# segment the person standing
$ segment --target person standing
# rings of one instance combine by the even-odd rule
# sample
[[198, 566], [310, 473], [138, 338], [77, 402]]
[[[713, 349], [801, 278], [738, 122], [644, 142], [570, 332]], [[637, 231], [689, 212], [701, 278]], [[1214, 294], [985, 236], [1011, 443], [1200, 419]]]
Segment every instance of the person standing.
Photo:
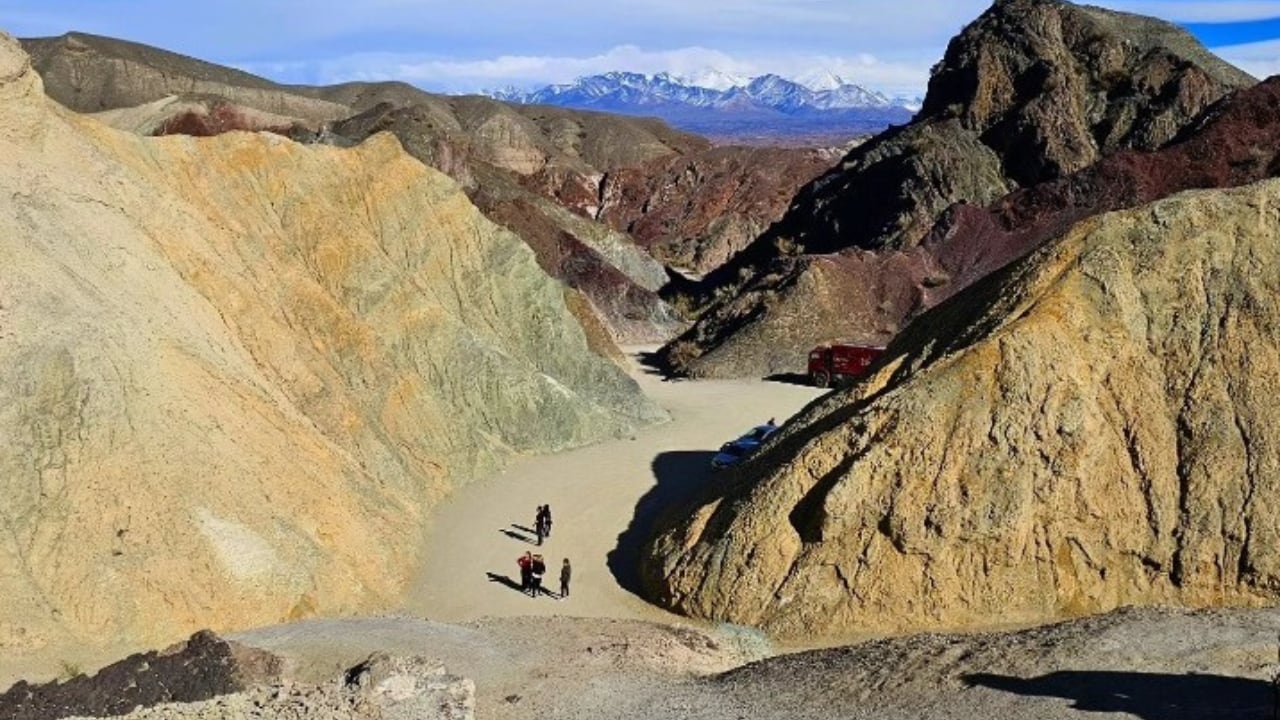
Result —
[[543, 506], [544, 536], [549, 538], [552, 524], [552, 517], [549, 504]]
[[560, 573], [560, 600], [569, 597], [569, 588], [571, 576], [571, 569], [570, 560], [566, 557], [563, 561]]
[[541, 554], [536, 554], [532, 556], [531, 571], [531, 578], [530, 595], [536, 597], [542, 593], [542, 578], [546, 570], [546, 567]]
[[545, 518], [545, 506], [539, 505], [536, 512], [535, 519], [535, 531], [537, 539], [537, 545], [541, 546], [546, 533]]
[[529, 592], [532, 585], [532, 571], [533, 557], [531, 551], [528, 551], [517, 560], [520, 569], [521, 585], [521, 591], [527, 593]]

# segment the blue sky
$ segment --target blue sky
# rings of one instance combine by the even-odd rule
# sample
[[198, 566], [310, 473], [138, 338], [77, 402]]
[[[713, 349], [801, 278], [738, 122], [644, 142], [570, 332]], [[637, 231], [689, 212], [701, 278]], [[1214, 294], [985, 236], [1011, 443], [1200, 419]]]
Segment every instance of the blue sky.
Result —
[[[794, 76], [821, 69], [834, 71], [850, 81], [893, 93], [921, 93], [929, 70], [959, 27], [986, 9], [990, 0], [448, 0], [371, 0], [340, 4], [311, 0], [225, 0], [215, 3], [183, 3], [170, 0], [0, 0], [0, 27], [18, 36], [57, 35], [72, 29], [130, 39], [241, 68], [285, 82], [324, 83], [351, 80], [402, 79], [432, 90], [461, 91], [508, 85], [529, 86], [614, 69], [691, 74], [711, 67], [742, 76], [773, 72]], [[1280, 0], [1094, 0], [1094, 4], [1161, 17], [1184, 25], [1223, 56], [1259, 77], [1280, 72]]]

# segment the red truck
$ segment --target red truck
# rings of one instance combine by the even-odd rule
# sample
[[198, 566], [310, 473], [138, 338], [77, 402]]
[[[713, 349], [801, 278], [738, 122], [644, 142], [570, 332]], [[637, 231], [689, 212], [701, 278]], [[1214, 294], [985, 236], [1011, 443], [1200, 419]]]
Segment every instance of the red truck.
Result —
[[826, 387], [833, 383], [855, 379], [865, 373], [868, 368], [884, 351], [883, 347], [846, 344], [835, 344], [828, 346], [819, 346], [810, 352], [808, 358], [808, 375], [812, 383], [818, 387]]

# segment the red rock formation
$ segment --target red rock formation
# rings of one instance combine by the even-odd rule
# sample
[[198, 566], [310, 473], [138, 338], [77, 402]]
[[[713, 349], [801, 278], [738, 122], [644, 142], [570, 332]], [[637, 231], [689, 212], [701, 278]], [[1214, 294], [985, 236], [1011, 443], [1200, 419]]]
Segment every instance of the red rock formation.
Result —
[[815, 149], [727, 146], [660, 160], [642, 167], [627, 169], [607, 175], [600, 186], [600, 218], [615, 228], [628, 232], [657, 258], [673, 266], [702, 275], [720, 266], [781, 217], [797, 190], [828, 169], [837, 158], [837, 152]]
[[224, 100], [218, 99], [209, 102], [198, 110], [187, 110], [165, 119], [153, 134], [158, 136], [169, 135], [187, 135], [199, 137], [210, 137], [233, 131], [265, 131], [288, 137], [307, 132], [306, 128], [297, 124], [263, 123], [255, 114]]

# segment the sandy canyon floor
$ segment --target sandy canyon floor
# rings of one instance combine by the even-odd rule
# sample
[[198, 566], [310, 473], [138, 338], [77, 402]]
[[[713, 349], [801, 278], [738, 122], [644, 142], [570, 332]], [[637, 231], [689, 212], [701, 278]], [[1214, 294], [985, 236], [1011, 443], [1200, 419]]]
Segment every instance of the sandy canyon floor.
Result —
[[[774, 417], [780, 423], [822, 393], [816, 388], [762, 381], [665, 381], [636, 365], [634, 374], [646, 393], [671, 413], [672, 421], [630, 437], [558, 454], [526, 459], [502, 474], [466, 486], [433, 514], [425, 566], [407, 601], [406, 612], [444, 622], [470, 621], [481, 617], [558, 615], [686, 622], [643, 601], [633, 593], [636, 554], [654, 514], [703, 484], [716, 481], [709, 462], [719, 445]], [[571, 597], [561, 602], [546, 594], [535, 600], [519, 592], [516, 558], [529, 550], [543, 554], [548, 566], [546, 585], [558, 591], [559, 568], [565, 556], [573, 563]], [[553, 517], [552, 535], [538, 548], [533, 533], [536, 506], [549, 503]]]

